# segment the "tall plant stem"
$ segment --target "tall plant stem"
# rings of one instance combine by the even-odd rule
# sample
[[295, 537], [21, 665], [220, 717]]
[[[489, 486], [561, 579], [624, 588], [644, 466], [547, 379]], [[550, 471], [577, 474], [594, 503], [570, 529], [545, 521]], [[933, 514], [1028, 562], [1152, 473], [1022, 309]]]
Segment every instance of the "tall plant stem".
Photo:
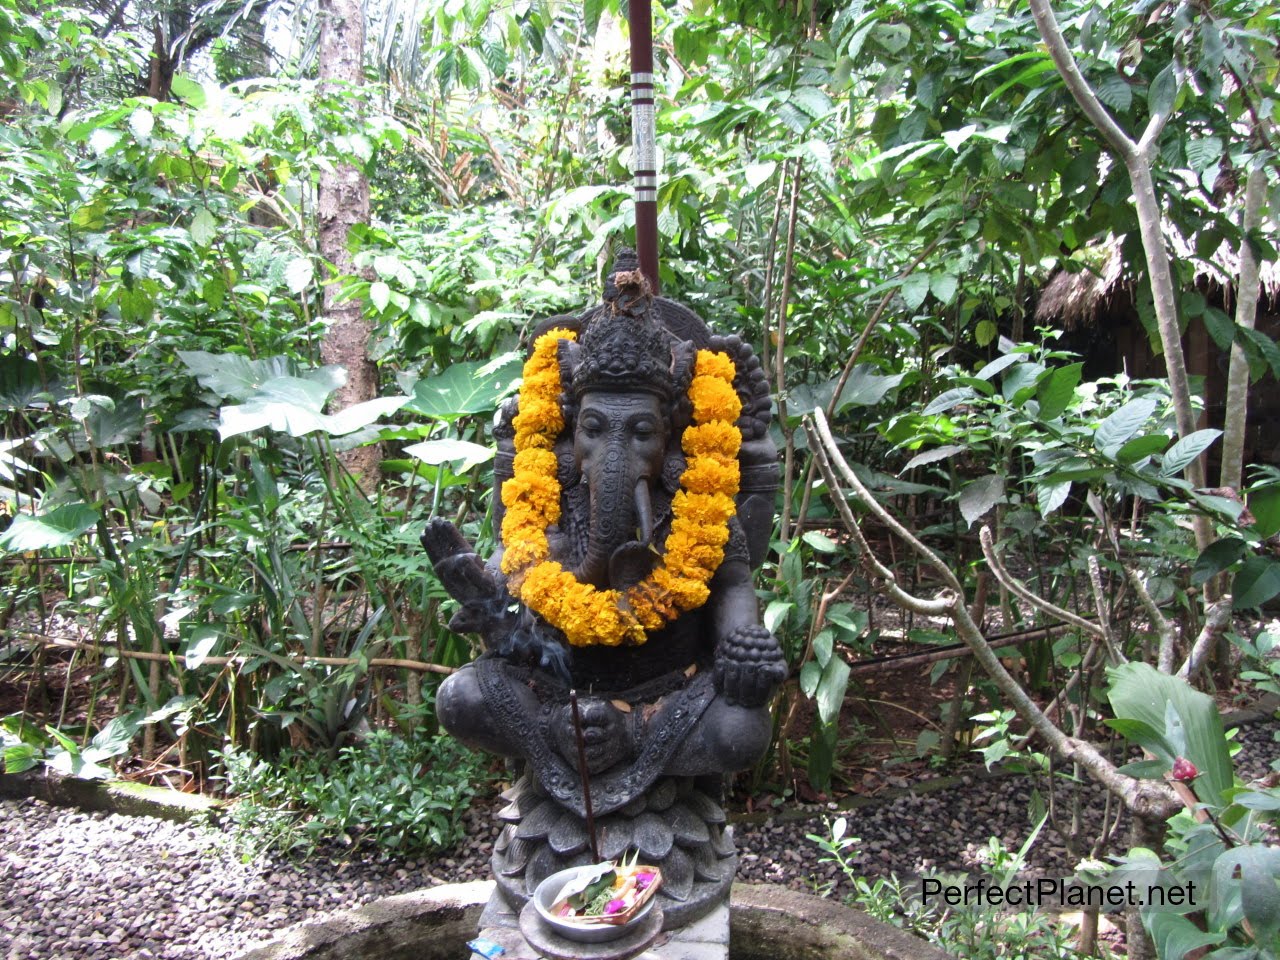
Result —
[[[827, 407], [826, 411], [828, 418], [833, 417], [838, 400], [846, 385], [854, 367], [873, 331], [899, 288], [895, 285], [883, 295], [859, 336], [845, 364]], [[950, 231], [945, 231], [933, 239], [917, 256], [911, 263], [899, 273], [895, 279], [900, 280], [904, 279], [916, 270], [936, 249]]]
[[761, 357], [762, 366], [767, 371], [772, 371], [770, 333], [771, 329], [770, 318], [772, 313], [773, 293], [775, 284], [777, 240], [783, 204], [786, 195], [787, 175], [790, 161], [784, 161], [778, 181], [770, 229], [765, 251], [765, 280], [762, 301], [763, 328], [762, 332]]
[[803, 170], [801, 162], [797, 158], [793, 171], [789, 208], [786, 244], [782, 283], [777, 312], [775, 367], [775, 388], [777, 395], [778, 418], [784, 437], [784, 464], [782, 482], [783, 504], [779, 537], [784, 544], [790, 537], [792, 510], [792, 492], [795, 469], [795, 443], [793, 431], [787, 425], [785, 358], [787, 320], [792, 284], [799, 193]]

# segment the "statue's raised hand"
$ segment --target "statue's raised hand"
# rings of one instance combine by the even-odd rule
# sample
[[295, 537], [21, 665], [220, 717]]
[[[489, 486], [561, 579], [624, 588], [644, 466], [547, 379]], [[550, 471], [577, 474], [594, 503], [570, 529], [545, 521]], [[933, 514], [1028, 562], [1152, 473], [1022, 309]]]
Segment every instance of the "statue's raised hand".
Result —
[[714, 679], [716, 688], [728, 703], [746, 707], [758, 707], [767, 703], [780, 683], [787, 677], [787, 667], [777, 640], [767, 629], [757, 624], [737, 628], [721, 640], [715, 651]]

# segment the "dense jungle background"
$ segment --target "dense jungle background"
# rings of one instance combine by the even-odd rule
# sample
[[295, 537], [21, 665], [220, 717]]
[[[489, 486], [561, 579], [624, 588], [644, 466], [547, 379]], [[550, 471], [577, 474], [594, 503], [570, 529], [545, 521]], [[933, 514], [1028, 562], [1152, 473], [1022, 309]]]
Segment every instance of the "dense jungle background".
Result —
[[[1280, 920], [1277, 781], [1236, 778], [1222, 711], [1280, 691], [1279, 626], [1265, 612], [1280, 593], [1280, 365], [1278, 5], [1259, 2], [879, 2], [680, 0], [655, 9], [662, 292], [752, 342], [771, 378], [784, 476], [772, 551], [758, 581], [761, 609], [791, 662], [769, 758], [732, 785], [742, 806], [839, 801], [879, 772], [934, 772], [975, 759], [1036, 773], [1030, 824], [1072, 817], [1075, 786], [1096, 781], [1112, 797], [1104, 824], [1074, 822], [1078, 856], [1115, 877], [1201, 878], [1209, 897], [1193, 911], [1146, 909], [1129, 923], [1129, 956], [1275, 957]], [[488, 554], [493, 411], [516, 388], [533, 324], [592, 304], [614, 252], [633, 243], [626, 5], [615, 0], [126, 0], [69, 4], [0, 0], [0, 564], [0, 722], [6, 771], [133, 779], [239, 799], [231, 815], [254, 842], [314, 854], [336, 840], [409, 852], [447, 848], [503, 769], [436, 734], [432, 692], [441, 677], [479, 651], [445, 629], [451, 607], [417, 542], [428, 518], [450, 517]], [[1057, 957], [1101, 951], [1087, 920]], [[820, 848], [846, 865], [854, 844], [838, 825]]]

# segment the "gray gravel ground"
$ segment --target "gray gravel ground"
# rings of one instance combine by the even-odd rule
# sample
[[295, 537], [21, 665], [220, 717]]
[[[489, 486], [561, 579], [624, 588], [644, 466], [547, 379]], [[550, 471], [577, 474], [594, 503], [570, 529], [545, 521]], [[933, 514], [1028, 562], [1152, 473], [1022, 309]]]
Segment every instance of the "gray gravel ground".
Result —
[[[301, 863], [269, 858], [246, 861], [228, 836], [210, 827], [52, 807], [38, 800], [0, 801], [0, 959], [5, 960], [115, 960], [121, 958], [180, 960], [222, 960], [304, 918], [428, 885], [483, 878], [493, 834], [490, 803], [468, 813], [469, 839], [448, 855], [430, 860], [367, 859], [333, 863], [317, 858]], [[858, 838], [856, 865], [865, 876], [910, 875], [929, 870], [974, 871], [991, 835], [1015, 849], [1029, 832], [1027, 809], [1031, 788], [1025, 779], [970, 776], [949, 789], [888, 799], [849, 814], [850, 833]], [[789, 807], [764, 822], [742, 822], [736, 827], [743, 880], [780, 883], [802, 890], [821, 890], [841, 879], [836, 865], [819, 863], [820, 852], [805, 834], [825, 832], [825, 820], [835, 815], [822, 807]], [[1260, 776], [1280, 751], [1272, 738], [1275, 723], [1245, 727], [1242, 776]], [[1030, 869], [1049, 874], [1069, 873], [1072, 865], [1061, 836], [1047, 828], [1032, 851]], [[1102, 797], [1091, 792], [1083, 821], [1091, 826], [1102, 818]]]

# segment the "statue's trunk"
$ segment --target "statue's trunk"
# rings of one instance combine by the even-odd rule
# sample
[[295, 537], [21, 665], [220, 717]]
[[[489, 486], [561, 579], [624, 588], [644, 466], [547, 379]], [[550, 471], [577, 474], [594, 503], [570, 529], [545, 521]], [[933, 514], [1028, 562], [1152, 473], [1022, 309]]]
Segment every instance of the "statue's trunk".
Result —
[[608, 588], [609, 559], [619, 546], [635, 538], [637, 519], [636, 486], [646, 486], [644, 479], [637, 481], [628, 468], [622, 451], [610, 451], [588, 478], [590, 523], [588, 540], [579, 579], [601, 588]]

